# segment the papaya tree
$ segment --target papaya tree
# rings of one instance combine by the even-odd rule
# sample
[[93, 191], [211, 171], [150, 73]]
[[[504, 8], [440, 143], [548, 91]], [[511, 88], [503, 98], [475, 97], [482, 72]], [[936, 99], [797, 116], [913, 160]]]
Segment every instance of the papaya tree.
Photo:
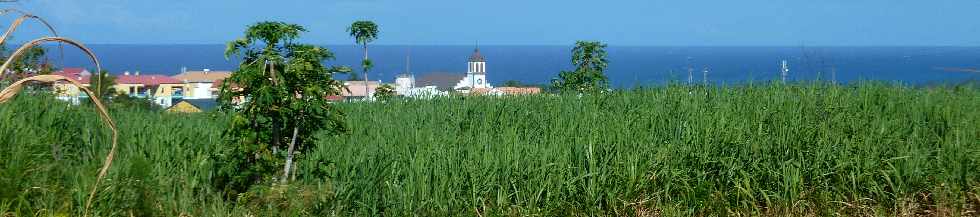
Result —
[[218, 157], [218, 176], [214, 181], [229, 194], [244, 192], [252, 185], [275, 180], [276, 174], [280, 174], [279, 181], [285, 183], [293, 169], [293, 159], [296, 153], [310, 149], [315, 143], [314, 134], [323, 131], [338, 133], [346, 130], [342, 112], [326, 100], [327, 96], [340, 94], [343, 84], [332, 77], [337, 73], [346, 73], [350, 71], [349, 66], [329, 67], [323, 63], [334, 58], [334, 54], [327, 49], [319, 46], [293, 43], [305, 30], [302, 26], [280, 22], [260, 22], [247, 27], [244, 37], [228, 43], [225, 54], [226, 58], [237, 56], [241, 58], [239, 68], [222, 83], [219, 99], [222, 109], [229, 112], [232, 116], [230, 126], [224, 133], [224, 149]]
[[577, 68], [573, 71], [562, 71], [557, 78], [552, 80], [554, 89], [564, 92], [575, 92], [579, 93], [602, 92], [608, 89], [608, 79], [604, 72], [608, 65], [607, 54], [605, 50], [607, 45], [597, 41], [578, 41], [572, 51], [572, 64]]

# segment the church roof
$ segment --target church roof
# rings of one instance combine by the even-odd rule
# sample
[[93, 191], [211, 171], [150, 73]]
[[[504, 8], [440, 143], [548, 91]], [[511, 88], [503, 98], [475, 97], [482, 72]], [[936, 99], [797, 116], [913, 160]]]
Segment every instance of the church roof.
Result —
[[469, 59], [469, 62], [485, 62], [485, 58], [481, 55], [478, 48], [474, 50], [474, 52]]
[[460, 73], [448, 73], [436, 72], [434, 73], [430, 73], [423, 75], [416, 80], [416, 86], [420, 87], [431, 86], [436, 86], [437, 90], [448, 91], [453, 90], [454, 86], [461, 80], [466, 76]]

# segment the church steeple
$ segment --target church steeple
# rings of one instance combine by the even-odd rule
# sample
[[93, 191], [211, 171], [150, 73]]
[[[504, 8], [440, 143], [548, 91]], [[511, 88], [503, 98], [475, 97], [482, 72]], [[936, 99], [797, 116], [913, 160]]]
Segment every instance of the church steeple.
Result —
[[468, 74], [484, 74], [486, 73], [486, 69], [485, 67], [486, 63], [485, 59], [480, 53], [479, 48], [475, 48], [473, 54], [469, 57], [468, 70]]
[[466, 75], [454, 88], [458, 90], [461, 89], [479, 89], [492, 88], [492, 87], [486, 77], [486, 62], [484, 56], [480, 52], [478, 46], [471, 55], [468, 60], [468, 69]]
[[479, 49], [480, 48], [475, 48], [474, 52], [469, 59], [469, 62], [485, 62], [485, 58], [480, 54]]

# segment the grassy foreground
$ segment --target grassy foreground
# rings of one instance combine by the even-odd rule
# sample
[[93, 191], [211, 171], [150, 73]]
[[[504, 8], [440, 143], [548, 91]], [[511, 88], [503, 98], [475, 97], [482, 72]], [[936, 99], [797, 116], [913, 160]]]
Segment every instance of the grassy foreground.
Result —
[[[675, 86], [620, 92], [597, 96], [536, 96], [497, 98], [481, 97], [343, 104], [352, 132], [347, 135], [323, 135], [317, 148], [300, 156], [298, 177], [288, 186], [261, 186], [236, 198], [223, 199], [211, 184], [213, 160], [226, 122], [222, 114], [173, 115], [131, 110], [112, 111], [121, 130], [119, 154], [91, 212], [95, 215], [176, 216], [373, 216], [521, 216], [530, 215], [563, 216], [815, 215], [882, 216], [905, 215], [978, 215], [980, 195], [980, 88], [916, 88], [876, 84], [848, 86], [810, 85], [769, 85], [714, 88]], [[109, 136], [91, 109], [24, 95], [12, 103], [0, 105], [0, 216], [82, 215], [85, 200], [109, 145]]]

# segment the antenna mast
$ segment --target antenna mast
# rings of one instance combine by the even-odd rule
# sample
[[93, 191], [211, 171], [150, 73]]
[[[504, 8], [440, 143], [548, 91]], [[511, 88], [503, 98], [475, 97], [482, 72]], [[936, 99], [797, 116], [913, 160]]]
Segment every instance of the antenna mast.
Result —
[[406, 72], [405, 72], [409, 77], [411, 81], [409, 86], [411, 87], [409, 88], [414, 88], [415, 86], [415, 79], [414, 75], [411, 71], [410, 64], [411, 64], [410, 60], [411, 50], [409, 47], [408, 53], [406, 56]]

